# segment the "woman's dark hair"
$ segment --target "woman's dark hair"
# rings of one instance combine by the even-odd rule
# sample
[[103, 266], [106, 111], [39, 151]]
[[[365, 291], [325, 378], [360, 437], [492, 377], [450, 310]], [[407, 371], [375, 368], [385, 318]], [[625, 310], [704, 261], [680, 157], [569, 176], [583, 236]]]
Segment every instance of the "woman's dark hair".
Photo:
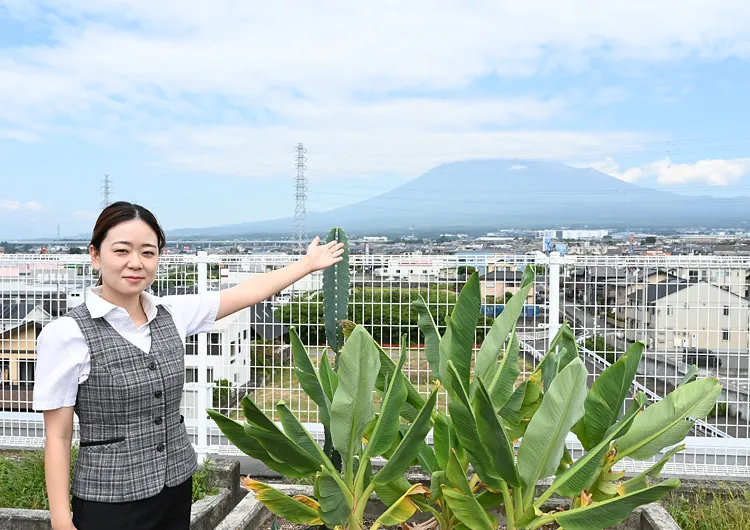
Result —
[[[128, 202], [122, 201], [118, 201], [107, 206], [100, 214], [94, 227], [90, 244], [99, 252], [101, 251], [101, 246], [110, 229], [124, 222], [140, 219], [146, 223], [155, 233], [157, 238], [159, 252], [160, 254], [166, 245], [166, 238], [163, 230], [159, 224], [155, 216], [147, 209], [142, 206]], [[101, 275], [98, 284], [101, 285]]]

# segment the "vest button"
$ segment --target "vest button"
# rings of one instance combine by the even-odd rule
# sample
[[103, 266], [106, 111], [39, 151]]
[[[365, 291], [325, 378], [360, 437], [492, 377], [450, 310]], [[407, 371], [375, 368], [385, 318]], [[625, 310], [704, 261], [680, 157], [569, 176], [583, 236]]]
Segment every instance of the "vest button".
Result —
[[157, 425], [161, 425], [162, 423], [162, 419], [163, 418], [159, 417], [155, 419], [154, 422]]
[[162, 392], [163, 391], [159, 390], [155, 392], [154, 395], [155, 398], [161, 398], [162, 396]]
[[163, 444], [159, 444], [157, 447], [157, 451], [162, 452], [163, 452], [165, 447], [164, 446]]
[[154, 370], [156, 369], [156, 365], [155, 362], [152, 361], [148, 366], [148, 367], [150, 370]]

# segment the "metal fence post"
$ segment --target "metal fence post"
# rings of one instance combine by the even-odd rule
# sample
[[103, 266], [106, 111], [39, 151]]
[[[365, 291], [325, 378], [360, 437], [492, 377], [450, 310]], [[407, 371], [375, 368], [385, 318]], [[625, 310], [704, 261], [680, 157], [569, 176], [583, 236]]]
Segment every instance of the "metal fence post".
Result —
[[561, 295], [560, 286], [561, 256], [559, 252], [551, 252], [549, 262], [549, 278], [548, 282], [549, 288], [548, 298], [549, 302], [548, 320], [549, 338], [550, 342], [556, 336], [561, 326], [560, 309], [560, 299]]
[[[209, 399], [209, 382], [207, 376], [207, 358], [208, 350], [206, 333], [200, 333], [197, 337], [197, 400], [196, 406], [197, 422], [197, 445], [196, 450], [199, 460], [203, 461], [206, 457], [208, 452], [208, 417], [205, 409], [210, 406]], [[197, 288], [199, 294], [207, 291], [208, 283], [208, 266], [207, 251], [198, 251], [196, 260], [197, 268]]]

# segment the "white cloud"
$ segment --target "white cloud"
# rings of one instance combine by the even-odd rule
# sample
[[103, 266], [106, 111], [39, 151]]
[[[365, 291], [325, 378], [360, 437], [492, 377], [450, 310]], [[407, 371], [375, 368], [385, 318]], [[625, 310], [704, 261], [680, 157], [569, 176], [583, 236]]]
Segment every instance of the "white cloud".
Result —
[[657, 182], [665, 186], [677, 186], [687, 184], [702, 184], [710, 186], [729, 186], [737, 182], [745, 175], [750, 173], [750, 158], [729, 160], [717, 159], [706, 159], [691, 163], [676, 164], [671, 161], [669, 157], [640, 166], [631, 168], [621, 171], [619, 165], [610, 156], [605, 159], [597, 162], [572, 164], [578, 167], [590, 167], [629, 182], [634, 182], [647, 177], [655, 178]]
[[8, 213], [8, 212], [31, 211], [40, 211], [44, 209], [44, 205], [35, 201], [21, 202], [23, 201], [3, 199], [0, 202], [0, 211]]
[[[299, 140], [308, 144], [311, 171], [359, 174], [380, 170], [410, 172], [447, 160], [485, 156], [552, 157], [555, 152], [574, 156], [588, 149], [649, 141], [652, 137], [625, 131], [569, 132], [550, 128], [551, 121], [570, 112], [570, 98], [471, 97], [463, 90], [485, 77], [543, 76], [561, 70], [574, 72], [588, 69], [591, 61], [638, 61], [649, 65], [697, 55], [707, 59], [750, 56], [750, 13], [743, 0], [704, 1], [558, 2], [447, 1], [437, 10], [431, 2], [242, 2], [231, 0], [186, 3], [175, 0], [29, 0], [5, 6], [9, 13], [37, 29], [48, 27], [50, 43], [0, 49], [0, 135], [31, 142], [51, 132], [140, 140], [152, 149], [157, 160], [186, 170], [254, 177], [288, 171], [293, 147]], [[605, 102], [623, 96], [614, 88], [599, 97]]]
[[526, 169], [526, 166], [522, 165], [514, 165], [509, 168], [511, 170], [521, 170]]
[[0, 200], [0, 210], [6, 212], [14, 212], [20, 210], [23, 204], [18, 201], [7, 200], [3, 199], [4, 200]]

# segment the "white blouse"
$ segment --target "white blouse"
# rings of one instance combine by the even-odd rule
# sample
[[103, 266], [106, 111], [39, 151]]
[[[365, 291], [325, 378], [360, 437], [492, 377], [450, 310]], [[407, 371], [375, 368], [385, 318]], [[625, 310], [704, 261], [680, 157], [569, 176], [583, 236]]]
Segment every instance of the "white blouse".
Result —
[[[40, 333], [37, 342], [37, 356], [33, 397], [33, 409], [39, 411], [56, 409], [75, 405], [78, 385], [87, 379], [90, 371], [90, 353], [82, 332], [72, 317], [61, 317], [47, 324]], [[101, 298], [101, 286], [89, 289], [85, 303], [93, 319], [103, 317], [121, 336], [147, 354], [151, 350], [151, 335], [149, 324], [157, 315], [157, 306], [162, 305], [169, 311], [184, 345], [187, 336], [212, 330], [219, 308], [219, 292], [213, 291], [197, 294], [158, 297], [143, 291], [141, 301], [148, 322], [139, 327], [135, 325], [126, 310], [108, 302]]]

